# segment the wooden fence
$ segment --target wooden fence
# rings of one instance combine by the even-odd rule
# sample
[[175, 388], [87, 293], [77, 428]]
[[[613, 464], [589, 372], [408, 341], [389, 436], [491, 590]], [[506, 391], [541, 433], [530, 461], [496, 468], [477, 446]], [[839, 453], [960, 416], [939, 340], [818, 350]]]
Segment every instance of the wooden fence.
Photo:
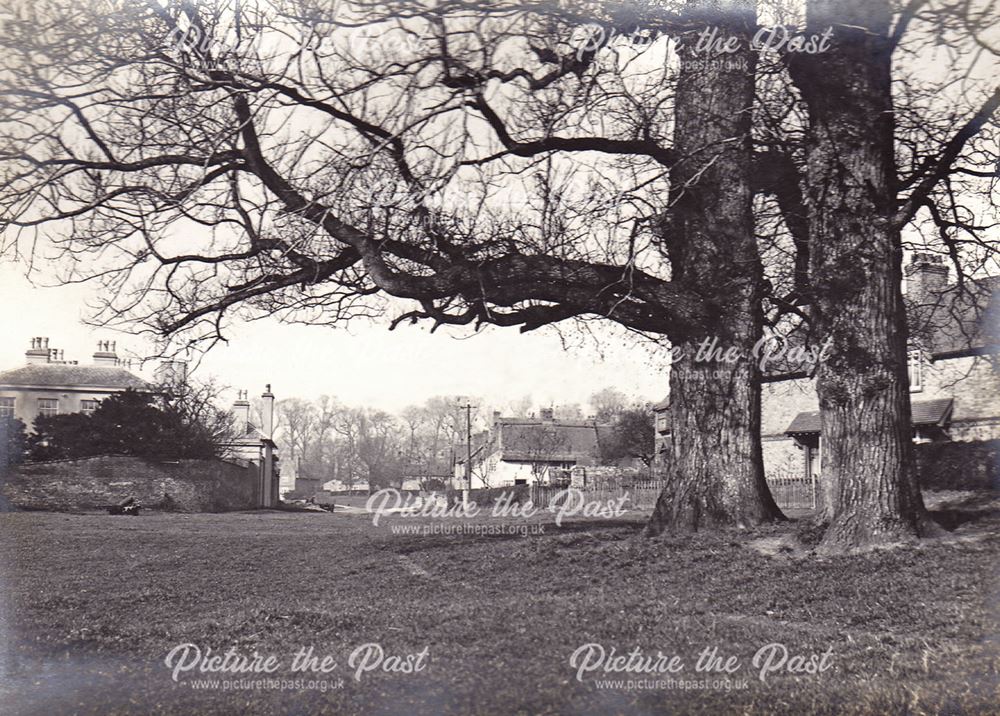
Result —
[[784, 509], [816, 509], [816, 494], [817, 486], [815, 480], [792, 474], [772, 474], [767, 476], [768, 486], [779, 508]]
[[[645, 481], [628, 484], [616, 485], [606, 484], [598, 486], [588, 486], [580, 489], [588, 502], [595, 501], [605, 503], [618, 501], [622, 497], [626, 495], [627, 499], [624, 505], [627, 509], [652, 509], [655, 505], [659, 495], [666, 483], [662, 481]], [[560, 492], [567, 488], [563, 487], [536, 485], [531, 485], [531, 502], [542, 509], [549, 506], [551, 500]]]

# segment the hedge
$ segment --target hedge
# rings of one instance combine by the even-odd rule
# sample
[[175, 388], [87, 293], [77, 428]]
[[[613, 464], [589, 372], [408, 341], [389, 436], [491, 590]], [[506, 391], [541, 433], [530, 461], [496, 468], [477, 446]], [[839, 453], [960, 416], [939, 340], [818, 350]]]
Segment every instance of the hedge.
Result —
[[930, 490], [1000, 490], [1000, 440], [964, 442], [939, 442], [923, 443], [916, 445], [917, 468], [921, 487]]

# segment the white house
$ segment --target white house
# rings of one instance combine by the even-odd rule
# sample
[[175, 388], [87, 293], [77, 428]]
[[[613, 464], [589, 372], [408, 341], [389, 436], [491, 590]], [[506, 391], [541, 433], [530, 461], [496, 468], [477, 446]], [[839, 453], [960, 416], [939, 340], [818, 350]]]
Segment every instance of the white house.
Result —
[[[502, 487], [525, 484], [568, 484], [576, 472], [577, 477], [585, 467], [599, 465], [601, 441], [609, 435], [611, 427], [592, 420], [562, 420], [554, 418], [552, 409], [542, 409], [539, 418], [504, 418], [495, 413], [490, 430], [474, 435], [471, 444], [471, 485], [472, 489]], [[469, 448], [463, 444], [457, 448], [453, 487], [465, 488], [468, 484], [466, 463], [468, 459]]]

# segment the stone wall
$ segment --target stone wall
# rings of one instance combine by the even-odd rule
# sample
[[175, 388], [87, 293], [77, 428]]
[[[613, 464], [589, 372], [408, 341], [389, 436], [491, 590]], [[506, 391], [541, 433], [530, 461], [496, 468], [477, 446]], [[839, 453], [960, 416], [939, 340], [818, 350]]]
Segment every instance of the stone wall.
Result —
[[81, 459], [28, 463], [10, 468], [6, 476], [1, 478], [0, 493], [6, 502], [20, 509], [81, 510], [104, 509], [132, 496], [144, 507], [187, 512], [217, 512], [252, 509], [258, 505], [258, 468], [253, 463], [246, 467], [222, 460], [183, 460], [171, 462], [158, 462], [123, 456], [101, 456]]

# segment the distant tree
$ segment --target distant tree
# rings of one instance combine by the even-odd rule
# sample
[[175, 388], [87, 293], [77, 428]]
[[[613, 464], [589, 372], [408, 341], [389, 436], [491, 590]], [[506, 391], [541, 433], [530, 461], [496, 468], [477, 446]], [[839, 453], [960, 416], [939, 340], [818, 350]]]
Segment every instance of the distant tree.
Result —
[[349, 449], [351, 474], [347, 479], [341, 478], [345, 483], [352, 484], [356, 482], [366, 481], [371, 489], [400, 485], [403, 458], [399, 427], [395, 418], [386, 412], [368, 408], [356, 408], [343, 411], [337, 419], [333, 429], [346, 441]]
[[[220, 408], [220, 397], [224, 389], [215, 379], [196, 381], [189, 378], [182, 381], [175, 381], [169, 386], [162, 386], [154, 390], [156, 397], [154, 404], [169, 414], [173, 414], [183, 428], [178, 434], [189, 446], [198, 445], [193, 450], [197, 452], [205, 445], [211, 445], [215, 456], [225, 458], [237, 437], [232, 413], [227, 409]], [[181, 448], [187, 452], [190, 448]]]
[[576, 403], [571, 404], [565, 404], [554, 407], [553, 411], [556, 418], [563, 420], [583, 420], [583, 411], [580, 405]]
[[[494, 486], [492, 482], [499, 466], [499, 456], [496, 454], [490, 454], [489, 445], [484, 445], [481, 454], [473, 454], [471, 471], [473, 479], [474, 486], [477, 482], [487, 489]], [[460, 484], [465, 487], [467, 483], [463, 472]], [[533, 465], [533, 473], [537, 473]]]
[[75, 458], [106, 454], [128, 455], [152, 459], [205, 459], [217, 457], [223, 449], [217, 443], [212, 429], [192, 418], [179, 399], [158, 397], [150, 394], [129, 390], [104, 398], [91, 416], [80, 413], [40, 416], [34, 420], [34, 433], [29, 437], [30, 457], [35, 460]]
[[558, 455], [565, 452], [569, 449], [566, 437], [553, 428], [542, 427], [527, 434], [522, 446], [531, 465], [532, 475], [539, 481], [549, 470]]
[[529, 417], [532, 411], [534, 404], [534, 399], [530, 394], [526, 394], [519, 399], [511, 401], [507, 407], [507, 412], [510, 417], [525, 418]]
[[628, 400], [624, 393], [617, 389], [611, 387], [607, 387], [591, 395], [590, 404], [594, 415], [598, 422], [611, 423], [617, 415], [626, 409], [628, 405]]
[[317, 418], [317, 407], [308, 400], [300, 398], [288, 398], [280, 401], [276, 404], [279, 433], [279, 441], [281, 450], [289, 464], [296, 468], [307, 453], [312, 445]]
[[337, 417], [345, 408], [337, 399], [323, 394], [314, 402], [315, 408], [314, 417], [311, 427], [311, 435], [306, 450], [301, 457], [301, 473], [311, 477], [318, 477], [324, 481], [338, 477], [342, 454], [335, 439], [334, 426]]
[[438, 396], [427, 399], [423, 404], [406, 407], [400, 414], [403, 427], [403, 451], [406, 476], [418, 479], [422, 485], [436, 485], [441, 483], [446, 471], [450, 474], [456, 444], [459, 440], [459, 428], [461, 424], [461, 436], [464, 441], [464, 411], [460, 417], [458, 406], [461, 401], [454, 397]]
[[649, 468], [655, 456], [654, 418], [650, 410], [644, 407], [634, 407], [621, 410], [615, 418], [610, 436], [600, 444], [602, 461], [609, 463], [625, 458], [638, 458]]

